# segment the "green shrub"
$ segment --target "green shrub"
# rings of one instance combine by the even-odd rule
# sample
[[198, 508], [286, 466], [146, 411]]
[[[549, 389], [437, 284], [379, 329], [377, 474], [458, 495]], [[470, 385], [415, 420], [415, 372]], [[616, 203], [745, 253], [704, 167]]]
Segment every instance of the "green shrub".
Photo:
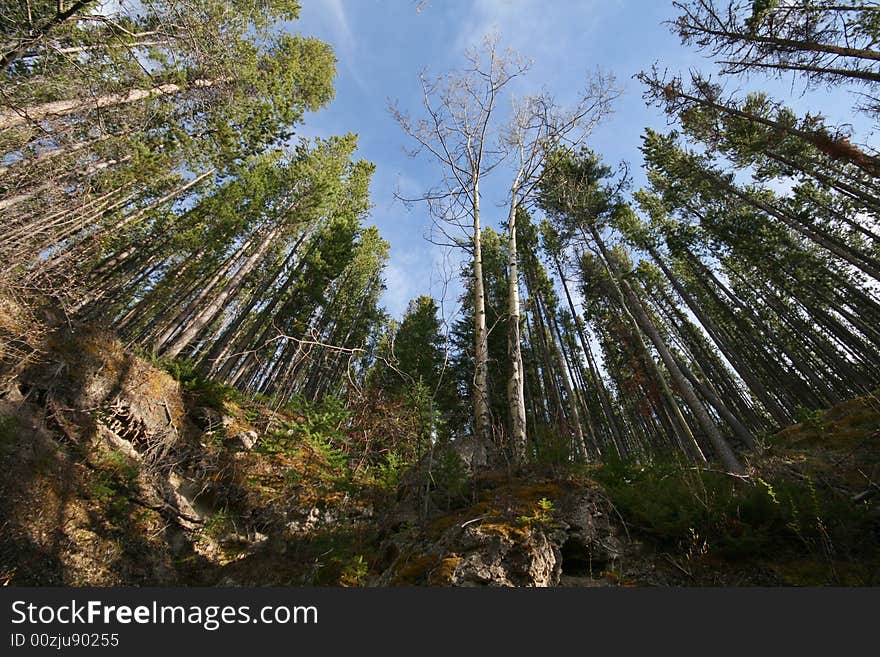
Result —
[[533, 463], [545, 465], [565, 465], [572, 462], [572, 442], [570, 437], [564, 435], [556, 429], [551, 427], [538, 427], [532, 434]]
[[284, 453], [291, 454], [305, 444], [311, 447], [330, 463], [340, 466], [348, 459], [336, 446], [345, 444], [347, 437], [342, 429], [349, 417], [348, 411], [339, 399], [328, 397], [319, 403], [312, 403], [299, 399], [289, 403], [285, 410], [297, 419], [286, 422], [283, 427], [264, 439], [258, 449], [268, 453]]
[[825, 417], [825, 409], [810, 410], [800, 405], [796, 412], [796, 418], [798, 422], [802, 424], [804, 428], [816, 431], [816, 432], [823, 433], [827, 431], [827, 423]]
[[125, 516], [131, 509], [131, 496], [137, 492], [139, 467], [133, 460], [123, 453], [118, 451], [104, 453], [98, 460], [96, 469], [90, 478], [87, 487], [89, 497], [106, 507], [108, 517], [115, 519]]
[[182, 388], [187, 392], [199, 398], [202, 403], [220, 412], [225, 411], [225, 401], [243, 401], [244, 397], [237, 389], [226, 384], [209, 379], [199, 372], [191, 362], [184, 359], [160, 359], [152, 358], [152, 362], [165, 371], [181, 384]]
[[281, 454], [293, 458], [299, 457], [303, 463], [302, 469], [291, 469], [285, 474], [286, 484], [293, 489], [302, 485], [307, 476], [311, 482], [344, 489], [350, 486], [352, 476], [348, 454], [342, 449], [347, 443], [347, 437], [342, 428], [348, 418], [348, 411], [339, 400], [327, 398], [319, 404], [308, 403], [300, 399], [293, 402], [285, 410], [296, 418], [284, 424], [282, 428], [265, 436], [256, 447], [256, 451], [266, 454]]
[[468, 489], [468, 476], [465, 464], [455, 450], [450, 448], [446, 448], [439, 451], [431, 471], [431, 477], [434, 487], [435, 499], [439, 498], [445, 508], [451, 508], [454, 504], [464, 500]]
[[373, 477], [380, 488], [387, 491], [393, 491], [397, 489], [405, 464], [404, 460], [394, 453], [389, 453], [385, 460], [372, 468], [372, 473]]
[[339, 581], [339, 585], [346, 587], [350, 587], [365, 586], [369, 569], [368, 564], [362, 555], [357, 555], [343, 566], [342, 572]]
[[324, 465], [324, 469], [332, 476], [339, 478], [347, 478], [350, 473], [348, 465], [348, 455], [340, 449], [334, 446], [332, 439], [318, 434], [306, 435], [304, 439], [308, 446], [317, 456], [320, 462]]
[[552, 501], [547, 498], [541, 498], [536, 504], [534, 513], [530, 516], [521, 516], [517, 519], [520, 524], [531, 526], [536, 525], [546, 528], [553, 528], [556, 524], [554, 518], [556, 510]]
[[303, 475], [301, 471], [297, 469], [292, 468], [286, 472], [284, 476], [286, 485], [291, 488], [296, 488], [301, 484], [303, 479]]
[[297, 397], [288, 403], [285, 410], [300, 417], [298, 424], [303, 431], [328, 435], [339, 435], [341, 428], [349, 418], [349, 413], [343, 400], [333, 396], [326, 396], [319, 402], [311, 402], [301, 397]]
[[225, 510], [221, 510], [214, 513], [205, 520], [203, 527], [203, 532], [208, 536], [216, 540], [219, 540], [234, 530], [235, 525], [234, 518], [231, 513]]
[[770, 554], [829, 558], [835, 544], [851, 549], [871, 548], [865, 537], [870, 537], [868, 514], [831, 490], [818, 491], [809, 476], [804, 481], [782, 479], [771, 481], [761, 478], [753, 482], [740, 480], [721, 473], [689, 468], [677, 463], [659, 462], [642, 465], [613, 460], [595, 472], [595, 476], [605, 487], [613, 503], [631, 526], [651, 536], [664, 549], [682, 549], [692, 544], [696, 535], [706, 542], [708, 551], [730, 559], [752, 558]]

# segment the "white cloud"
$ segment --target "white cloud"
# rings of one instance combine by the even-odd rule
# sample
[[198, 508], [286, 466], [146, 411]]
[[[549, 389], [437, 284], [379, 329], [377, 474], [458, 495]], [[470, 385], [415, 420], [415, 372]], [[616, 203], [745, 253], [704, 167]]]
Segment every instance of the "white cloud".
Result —
[[345, 7], [342, 0], [323, 0], [323, 5], [327, 9], [332, 20], [332, 25], [337, 37], [337, 40], [344, 44], [349, 44], [353, 49], [355, 42], [354, 35], [351, 29]]
[[459, 35], [456, 49], [460, 51], [466, 48], [478, 46], [486, 35], [496, 33], [503, 36], [506, 41], [515, 40], [515, 36], [519, 31], [517, 27], [517, 22], [521, 21], [540, 32], [539, 26], [532, 22], [533, 18], [541, 22], [541, 11], [535, 11], [537, 5], [530, 3], [516, 3], [511, 0], [477, 0]]
[[[577, 25], [583, 29], [598, 26], [601, 10], [611, 4], [605, 0], [579, 0], [575, 2], [560, 2], [556, 0], [475, 0], [470, 14], [459, 34], [456, 46], [458, 50], [479, 45], [487, 34], [498, 33], [502, 45], [514, 48], [542, 60], [561, 57], [570, 58], [571, 52], [564, 43], [567, 37], [577, 37], [580, 41], [588, 36], [582, 32], [573, 35], [570, 26]], [[556, 5], [556, 11], [552, 10], [548, 5]]]
[[459, 274], [463, 253], [457, 249], [434, 247], [426, 243], [416, 242], [404, 247], [392, 247], [388, 264], [385, 271], [386, 290], [382, 298], [382, 303], [391, 315], [397, 317], [402, 316], [410, 300], [420, 295], [432, 295], [441, 307], [443, 314], [448, 320], [459, 310], [458, 298], [462, 290]]
[[342, 65], [363, 93], [371, 93], [371, 87], [355, 65], [358, 60], [357, 54], [358, 44], [355, 31], [352, 27], [350, 19], [350, 10], [353, 5], [345, 0], [311, 0], [304, 6], [303, 11], [313, 12], [317, 21], [329, 34], [329, 38]]
[[392, 253], [385, 274], [386, 290], [382, 300], [388, 312], [395, 317], [401, 317], [406, 309], [408, 303], [416, 291], [413, 283], [420, 278], [413, 275], [412, 266], [406, 263], [407, 256], [398, 256]]

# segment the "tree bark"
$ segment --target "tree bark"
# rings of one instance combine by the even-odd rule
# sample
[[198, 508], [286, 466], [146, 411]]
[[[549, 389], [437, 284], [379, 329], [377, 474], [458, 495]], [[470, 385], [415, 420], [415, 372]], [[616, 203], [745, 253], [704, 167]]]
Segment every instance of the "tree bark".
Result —
[[668, 268], [659, 253], [651, 247], [648, 252], [651, 257], [660, 268], [673, 287], [715, 343], [718, 348], [754, 393], [773, 418], [782, 425], [788, 421], [789, 416], [773, 397], [769, 395], [765, 387], [741, 361], [733, 351], [729, 348], [712, 319], [708, 316]]
[[479, 191], [479, 179], [475, 175], [473, 181], [473, 256], [475, 331], [474, 411], [476, 436], [483, 441], [489, 441], [491, 437], [491, 419], [489, 407], [488, 380], [488, 337], [486, 321], [485, 298], [481, 242]]
[[30, 121], [38, 121], [57, 116], [66, 116], [78, 112], [111, 107], [128, 104], [158, 96], [171, 96], [190, 89], [209, 88], [230, 81], [229, 77], [222, 79], [197, 79], [185, 86], [169, 83], [148, 89], [133, 89], [127, 92], [107, 94], [90, 99], [69, 99], [33, 105], [19, 110], [5, 110], [0, 113], [0, 130], [14, 127], [25, 124]]
[[42, 26], [36, 34], [29, 38], [21, 40], [15, 47], [5, 53], [0, 58], [0, 71], [4, 71], [13, 63], [24, 55], [29, 47], [47, 34], [53, 29], [68, 20], [78, 12], [97, 0], [77, 0], [63, 11], [59, 11], [56, 15]]
[[614, 291], [619, 307], [632, 329], [642, 356], [644, 365], [654, 376], [657, 383], [675, 415], [680, 432], [678, 436], [682, 449], [687, 453], [692, 453], [697, 460], [705, 463], [706, 459], [675, 399], [665, 377], [652, 357], [644, 340], [639, 324], [628, 305], [621, 285], [612, 269], [610, 257], [599, 232], [594, 226], [590, 225], [589, 231], [601, 253], [601, 261]]
[[775, 46], [780, 49], [821, 53], [876, 61], [880, 59], [880, 52], [871, 50], [826, 44], [816, 42], [770, 37], [741, 33], [736, 33], [723, 30], [712, 30], [704, 27], [699, 30], [707, 35], [745, 42]]
[[515, 186], [511, 193], [508, 222], [508, 352], [510, 375], [507, 386], [508, 406], [511, 419], [511, 442], [516, 463], [525, 462], [527, 445], [526, 420], [524, 397], [524, 375], [521, 349], [519, 279], [517, 256], [516, 216], [517, 212], [517, 191]]
[[269, 249], [278, 230], [276, 228], [263, 237], [254, 250], [245, 260], [221, 291], [201, 310], [194, 316], [178, 334], [167, 348], [163, 350], [163, 356], [174, 358], [185, 348], [189, 345], [198, 332], [214, 319], [216, 315], [228, 300], [238, 289], [245, 276], [249, 274], [256, 266], [260, 259]]
[[622, 440], [621, 435], [607, 391], [594, 362], [591, 349], [588, 341], [585, 336], [578, 317], [559, 258], [556, 254], [551, 254], [559, 277], [576, 330], [581, 347], [588, 360], [591, 375], [598, 391], [603, 411], [606, 416], [619, 455], [624, 455], [619, 451]]
[[731, 471], [737, 473], [743, 473], [744, 469], [725, 438], [724, 438], [700, 401], [690, 383], [679, 367], [665, 342], [662, 338], [627, 281], [623, 280], [621, 285], [629, 301], [637, 322], [653, 343], [683, 398], [701, 426], [707, 435], [723, 465]]

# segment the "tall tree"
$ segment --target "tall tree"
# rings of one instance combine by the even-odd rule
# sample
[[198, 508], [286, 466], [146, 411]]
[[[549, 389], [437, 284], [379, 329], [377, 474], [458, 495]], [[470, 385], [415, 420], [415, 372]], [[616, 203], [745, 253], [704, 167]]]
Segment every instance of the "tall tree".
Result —
[[427, 203], [436, 225], [444, 236], [448, 236], [448, 229], [461, 229], [470, 234], [469, 245], [465, 245], [457, 236], [448, 238], [454, 246], [463, 247], [471, 252], [475, 338], [473, 391], [476, 436], [484, 440], [491, 439], [488, 380], [488, 333], [483, 268], [481, 210], [481, 181], [504, 161], [504, 155], [493, 143], [493, 120], [500, 94], [510, 81], [527, 70], [527, 63], [511, 52], [499, 53], [497, 38], [486, 38], [481, 49], [473, 49], [466, 52], [467, 68], [432, 81], [421, 75], [424, 118], [414, 119], [394, 105], [389, 109], [401, 127], [419, 145], [413, 154], [424, 151], [444, 167], [444, 175], [439, 185], [418, 199]]
[[792, 2], [780, 2], [772, 0], [755, 0], [748, 2], [725, 0], [689, 0], [672, 3], [680, 12], [672, 24], [684, 44], [695, 45], [721, 61], [726, 73], [782, 74], [792, 72], [803, 75], [812, 84], [852, 81], [877, 83], [880, 77], [873, 63], [880, 59], [877, 45], [880, 40], [880, 9], [874, 3], [863, 0], [841, 3], [834, 0], [796, 0]]
[[515, 458], [520, 461], [525, 460], [527, 442], [523, 363], [521, 353], [519, 279], [517, 237], [517, 219], [520, 211], [527, 207], [544, 174], [547, 161], [556, 148], [566, 144], [583, 142], [596, 124], [610, 111], [610, 104], [615, 96], [611, 79], [599, 76], [591, 83], [574, 108], [566, 110], [559, 107], [547, 93], [526, 97], [514, 104], [512, 119], [502, 137], [502, 145], [512, 153], [512, 181], [509, 189], [507, 226], [508, 230], [508, 354], [511, 374], [508, 383], [508, 401], [511, 418], [511, 440]]
[[[150, 0], [142, 3], [124, 3], [92, 13], [76, 13], [49, 35], [37, 35], [29, 50], [5, 72], [4, 96], [0, 109], [0, 145], [7, 164], [0, 196], [10, 228], [0, 242], [0, 250], [9, 264], [31, 274], [63, 272], [71, 259], [93, 257], [94, 246], [143, 217], [195, 196], [216, 176], [235, 176], [248, 158], [283, 144], [306, 111], [316, 109], [331, 99], [335, 60], [328, 46], [312, 38], [276, 34], [272, 29], [276, 18], [295, 18], [299, 5], [288, 0], [257, 3], [197, 2], [170, 3]], [[37, 13], [53, 11], [54, 3], [26, 3]], [[57, 50], [83, 47], [80, 52], [57, 55]], [[155, 37], [159, 40], [148, 45], [141, 40]], [[50, 214], [39, 210], [51, 202]], [[48, 249], [53, 256], [42, 262]]]

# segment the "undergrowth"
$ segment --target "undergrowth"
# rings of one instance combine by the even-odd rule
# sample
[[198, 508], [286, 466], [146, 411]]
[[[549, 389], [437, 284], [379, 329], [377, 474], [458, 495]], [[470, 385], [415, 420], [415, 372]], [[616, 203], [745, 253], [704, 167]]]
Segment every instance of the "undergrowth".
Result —
[[247, 399], [239, 390], [232, 386], [209, 378], [200, 373], [190, 361], [180, 358], [170, 359], [158, 357], [152, 354], [143, 353], [139, 354], [157, 367], [163, 370], [180, 383], [184, 391], [198, 397], [203, 404], [220, 412], [225, 411], [225, 402], [230, 401], [243, 402]]
[[285, 475], [285, 483], [292, 489], [317, 488], [327, 491], [356, 492], [368, 488], [381, 493], [390, 493], [396, 490], [408, 461], [394, 452], [388, 452], [359, 467], [349, 450], [351, 442], [346, 431], [351, 413], [339, 399], [327, 397], [317, 404], [298, 398], [284, 407], [285, 415], [290, 418], [279, 429], [272, 431], [261, 440], [255, 451], [268, 455], [279, 455], [293, 464]]
[[139, 467], [133, 460], [121, 452], [117, 451], [110, 451], [101, 455], [97, 462], [87, 487], [89, 496], [105, 508], [108, 519], [115, 520], [124, 519], [131, 510], [131, 496], [137, 491]]
[[878, 556], [877, 542], [873, 535], [875, 522], [867, 505], [855, 503], [847, 496], [818, 484], [807, 474], [802, 479], [764, 478], [744, 479], [723, 473], [688, 467], [676, 462], [658, 461], [645, 465], [617, 460], [606, 463], [594, 472], [594, 477], [600, 482], [627, 523], [654, 542], [659, 549], [680, 552], [692, 550], [696, 539], [700, 542], [700, 553], [732, 561], [806, 559], [826, 563], [832, 572], [836, 561]]

